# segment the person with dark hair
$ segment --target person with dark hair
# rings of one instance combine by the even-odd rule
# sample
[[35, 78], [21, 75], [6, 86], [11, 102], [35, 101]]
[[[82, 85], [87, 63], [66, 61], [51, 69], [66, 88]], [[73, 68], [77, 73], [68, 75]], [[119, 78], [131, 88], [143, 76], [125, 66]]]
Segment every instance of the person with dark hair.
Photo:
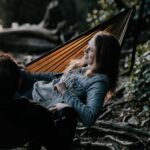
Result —
[[37, 104], [38, 103], [33, 102], [25, 97], [21, 97], [17, 99], [16, 100], [15, 94], [19, 86], [20, 82], [20, 70], [18, 66], [12, 58], [12, 57], [6, 54], [2, 53], [0, 53], [0, 121], [1, 119], [0, 128], [0, 148], [15, 148], [29, 142], [29, 146], [32, 150], [36, 150], [40, 149], [41, 145], [48, 149], [51, 149], [51, 147], [55, 147], [55, 149], [60, 149], [57, 146], [55, 136], [55, 130], [54, 128], [55, 124], [52, 117], [52, 113], [48, 110], [42, 106]]
[[[87, 47], [84, 51], [84, 56], [71, 62], [62, 75], [53, 73], [46, 74], [42, 73], [38, 75], [36, 74], [22, 73], [22, 83], [27, 83], [26, 80], [31, 81], [32, 84], [30, 86], [31, 90], [28, 94], [32, 97], [33, 101], [37, 102], [45, 107], [55, 114], [59, 114], [59, 112], [62, 112], [67, 109], [74, 114], [75, 111], [77, 114], [77, 120], [81, 122], [86, 126], [89, 127], [94, 124], [96, 120], [99, 116], [101, 112], [104, 100], [109, 93], [114, 94], [115, 90], [117, 84], [119, 63], [121, 48], [119, 43], [117, 39], [113, 35], [105, 31], [101, 31], [95, 35], [89, 42]], [[71, 128], [71, 124], [63, 124], [62, 128], [58, 128], [63, 132], [62, 137], [68, 136], [67, 140], [63, 143], [70, 145], [75, 133], [76, 121], [74, 121], [74, 124]], [[68, 115], [68, 123], [74, 120], [67, 112], [65, 115]], [[21, 87], [27, 87], [26, 85]], [[72, 139], [68, 141], [68, 139]]]
[[0, 96], [1, 98], [5, 98], [6, 100], [10, 100], [14, 95], [16, 91], [19, 84], [19, 80], [20, 72], [18, 67], [12, 60], [11, 56], [6, 55], [2, 54], [0, 56], [0, 86], [1, 84], [0, 89], [0, 93], [1, 91]]

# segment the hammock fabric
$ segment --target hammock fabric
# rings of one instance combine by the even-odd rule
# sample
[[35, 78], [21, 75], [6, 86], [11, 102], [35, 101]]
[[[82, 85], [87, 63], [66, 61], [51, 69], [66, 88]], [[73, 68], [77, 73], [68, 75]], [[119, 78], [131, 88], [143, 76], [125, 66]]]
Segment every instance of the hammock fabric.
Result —
[[109, 32], [113, 34], [119, 41], [121, 45], [122, 45], [128, 25], [132, 15], [133, 9], [131, 8], [129, 9], [128, 9], [107, 20], [93, 28], [87, 31], [73, 39], [58, 47], [54, 49], [42, 56], [37, 59], [26, 65], [26, 70], [33, 73], [34, 72], [62, 72], [66, 67], [70, 60], [81, 57], [83, 53], [83, 51], [86, 47], [88, 43], [88, 42], [93, 36], [95, 34], [100, 31], [104, 30]]

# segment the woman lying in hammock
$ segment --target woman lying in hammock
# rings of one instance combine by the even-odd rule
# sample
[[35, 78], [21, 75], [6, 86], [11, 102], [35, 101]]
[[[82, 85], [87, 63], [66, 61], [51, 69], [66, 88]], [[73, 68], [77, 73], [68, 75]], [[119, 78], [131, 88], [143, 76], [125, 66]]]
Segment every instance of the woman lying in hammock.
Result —
[[[77, 60], [72, 64], [64, 71], [63, 75], [53, 73], [45, 74], [31, 74], [22, 72], [22, 81], [23, 92], [27, 90], [29, 86], [32, 90], [27, 92], [26, 95], [32, 95], [32, 100], [39, 103], [53, 112], [57, 112], [64, 109], [64, 108], [68, 108], [76, 111], [78, 120], [88, 127], [94, 124], [94, 123], [99, 116], [100, 115], [104, 100], [108, 92], [113, 92], [116, 86], [118, 75], [118, 67], [120, 55], [120, 46], [116, 38], [110, 34], [102, 31], [97, 34], [89, 41], [88, 46], [84, 51], [84, 55], [82, 59]], [[31, 85], [27, 85], [28, 82]]]

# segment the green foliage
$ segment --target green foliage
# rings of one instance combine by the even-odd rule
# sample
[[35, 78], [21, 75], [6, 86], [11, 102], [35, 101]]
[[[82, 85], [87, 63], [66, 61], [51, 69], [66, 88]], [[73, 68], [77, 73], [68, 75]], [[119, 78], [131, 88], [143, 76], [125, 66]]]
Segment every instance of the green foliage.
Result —
[[98, 4], [94, 6], [88, 14], [87, 17], [87, 21], [90, 25], [92, 27], [105, 20], [112, 16], [116, 13], [118, 12], [118, 10], [115, 2], [113, 1], [115, 0], [98, 0], [97, 3]]
[[130, 77], [129, 82], [127, 82], [126, 87], [126, 91], [125, 89], [126, 94], [126, 98], [129, 100], [131, 100], [133, 99], [141, 101], [141, 100], [148, 101], [146, 100], [150, 101], [150, 41], [149, 41], [142, 45], [138, 45], [137, 50], [135, 65], [134, 66], [132, 75]]
[[150, 50], [150, 40], [148, 41], [144, 44], [139, 44], [137, 47], [137, 56], [140, 57], [140, 55], [141, 55], [149, 50]]
[[131, 0], [133, 1], [129, 0], [123, 0], [124, 3], [130, 7], [135, 5], [138, 1], [139, 0]]

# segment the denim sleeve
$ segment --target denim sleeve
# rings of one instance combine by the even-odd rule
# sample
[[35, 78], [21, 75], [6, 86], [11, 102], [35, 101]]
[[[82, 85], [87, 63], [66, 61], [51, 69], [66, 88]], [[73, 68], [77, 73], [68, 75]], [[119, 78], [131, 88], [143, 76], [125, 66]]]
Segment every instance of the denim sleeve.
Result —
[[95, 123], [96, 120], [99, 116], [100, 115], [103, 104], [104, 99], [108, 89], [108, 81], [104, 80], [100, 80], [98, 81], [94, 80], [96, 81], [91, 82], [89, 86], [88, 86], [86, 90], [87, 94], [86, 98], [86, 102], [85, 104], [81, 102], [81, 101], [75, 94], [68, 90], [65, 92], [64, 97], [64, 101], [72, 107], [78, 112], [79, 119], [83, 124], [84, 125], [88, 127]]
[[51, 81], [56, 78], [58, 78], [63, 74], [61, 73], [52, 73], [54, 72], [46, 73], [31, 73], [24, 71], [21, 70], [20, 72], [21, 76], [21, 84], [19, 89], [18, 92], [23, 93], [33, 88], [33, 84], [38, 81]]

